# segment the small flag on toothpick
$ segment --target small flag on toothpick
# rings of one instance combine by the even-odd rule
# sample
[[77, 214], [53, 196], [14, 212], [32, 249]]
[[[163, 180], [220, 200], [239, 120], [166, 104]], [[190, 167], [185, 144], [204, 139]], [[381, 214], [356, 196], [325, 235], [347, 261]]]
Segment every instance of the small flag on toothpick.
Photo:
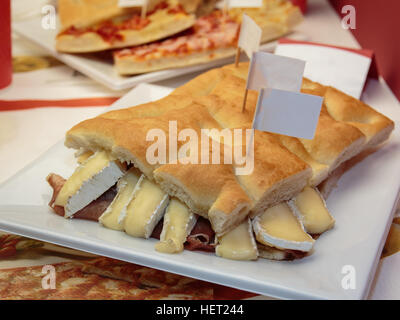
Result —
[[245, 14], [243, 14], [241, 28], [238, 43], [235, 65], [237, 67], [239, 63], [241, 50], [245, 52], [250, 59], [252, 58], [253, 54], [258, 51], [260, 46], [262, 34], [262, 29], [257, 25], [255, 21]]
[[303, 75], [305, 67], [305, 61], [276, 55], [264, 52], [255, 52], [252, 56], [248, 74], [246, 89], [242, 110], [244, 112], [246, 105], [248, 90], [255, 90], [259, 91], [264, 88], [268, 88], [277, 89], [295, 92], [299, 92], [301, 88]]
[[263, 4], [263, 0], [222, 0], [224, 1], [217, 3], [217, 7], [223, 10], [224, 17], [227, 17], [229, 9], [232, 8], [257, 8], [262, 7]]
[[147, 14], [148, 2], [150, 0], [119, 0], [119, 7], [141, 7], [141, 18], [143, 19], [145, 18]]
[[304, 94], [297, 92], [293, 92], [275, 89], [261, 89], [253, 122], [253, 129], [263, 131], [271, 132], [289, 136], [307, 139], [313, 139], [318, 122], [323, 100], [323, 98], [318, 96]]
[[281, 134], [306, 139], [313, 139], [316, 130], [323, 101], [323, 97], [300, 93], [305, 65], [305, 61], [262, 52], [255, 52], [252, 57], [247, 84], [247, 89], [256, 90], [260, 92], [253, 120], [253, 129]]
[[232, 8], [236, 7], [253, 8], [262, 7], [263, 3], [263, 0], [230, 0], [230, 7]]
[[252, 57], [249, 70], [247, 82], [247, 89], [254, 90], [259, 90], [263, 88], [269, 88], [278, 89], [296, 92], [300, 92], [305, 66], [305, 61], [301, 60], [277, 55], [265, 52], [255, 52]]
[[226, 0], [219, 2], [217, 5], [218, 8], [222, 8], [224, 7], [227, 2], [228, 4], [228, 8], [253, 8], [262, 7], [263, 3], [263, 0]]
[[230, 4], [230, 0], [224, 0], [223, 2], [223, 6], [222, 8], [224, 21], [225, 21], [228, 15]]

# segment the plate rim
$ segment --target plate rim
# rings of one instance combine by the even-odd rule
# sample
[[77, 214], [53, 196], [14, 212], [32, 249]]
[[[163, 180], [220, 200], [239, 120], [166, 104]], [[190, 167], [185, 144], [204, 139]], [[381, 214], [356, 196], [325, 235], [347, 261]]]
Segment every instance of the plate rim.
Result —
[[[34, 43], [54, 57], [65, 63], [65, 64], [82, 73], [94, 80], [115, 91], [122, 91], [133, 87], [144, 82], [155, 82], [174, 78], [188, 74], [197, 72], [211, 68], [213, 68], [234, 62], [234, 57], [224, 58], [191, 66], [180, 68], [161, 70], [143, 74], [136, 75], [128, 77], [118, 76], [121, 79], [112, 79], [103, 73], [92, 67], [85, 67], [84, 63], [78, 55], [57, 52], [55, 49], [50, 47], [48, 43], [41, 41], [41, 38], [34, 38], [25, 32], [24, 28], [25, 24], [41, 20], [41, 17], [37, 17], [12, 23], [12, 29], [20, 36]], [[272, 41], [262, 44], [260, 50], [271, 51], [276, 47], [278, 40], [272, 40]], [[306, 40], [307, 36], [295, 30], [293, 32], [286, 35], [283, 37], [290, 37], [296, 40]], [[48, 32], [50, 30], [43, 30], [44, 32]], [[54, 29], [52, 32], [56, 32]]]
[[[210, 278], [210, 273], [200, 272], [201, 276], [197, 275], [196, 276], [191, 273], [186, 271], [182, 272], [182, 268], [190, 271], [188, 267], [184, 266], [180, 266], [176, 271], [176, 265], [166, 261], [161, 261], [161, 265], [165, 266], [160, 268], [160, 260], [156, 257], [157, 263], [157, 268], [150, 261], [156, 258], [146, 257], [148, 263], [139, 263], [151, 267], [164, 270], [169, 272], [183, 274], [187, 276], [197, 278], [206, 281], [218, 283], [243, 290], [246, 290], [283, 299], [332, 299], [333, 297], [326, 295], [324, 296], [316, 294], [307, 293], [284, 286], [280, 286], [273, 283], [268, 283], [268, 292], [256, 290], [254, 288], [259, 288], [257, 281], [255, 280], [251, 282], [246, 281], [252, 288], [246, 288], [246, 285], [241, 284], [240, 287], [236, 281], [235, 285], [232, 284], [232, 276], [228, 276], [221, 275], [221, 271], [214, 272]], [[41, 240], [80, 250], [131, 262], [137, 263], [131, 260], [121, 258], [121, 256], [116, 256], [112, 254], [113, 248], [110, 254], [104, 254], [98, 244], [90, 241], [90, 246], [95, 250], [83, 248], [76, 244], [79, 240], [72, 241], [74, 245], [66, 245], [64, 240], [65, 236], [56, 235], [56, 238], [61, 240], [54, 241], [46, 236], [41, 236], [40, 231], [32, 227], [19, 227], [10, 222], [5, 223], [0, 220], [0, 229], [9, 232], [19, 234]], [[376, 252], [373, 264], [370, 266], [367, 280], [362, 291], [360, 290], [359, 295], [352, 298], [361, 299], [365, 299], [368, 295], [379, 260], [379, 254], [385, 242], [385, 237], [389, 231], [391, 220], [389, 217], [386, 222], [385, 232], [380, 237], [380, 243]], [[48, 149], [1, 184], [0, 188], [2, 187], [18, 176], [24, 173], [28, 168], [33, 167], [53, 149], [58, 147], [64, 140], [60, 140]], [[160, 88], [164, 89], [167, 87], [151, 84], [143, 84], [129, 91], [127, 95], [131, 94], [134, 95], [141, 88], [155, 89]], [[396, 200], [392, 205], [390, 217], [393, 217], [396, 207]], [[399, 201], [400, 181], [397, 194], [397, 201]], [[115, 104], [127, 96], [125, 95], [115, 102]], [[22, 230], [23, 228], [30, 229], [31, 232]], [[142, 254], [139, 254], [139, 259], [143, 260]], [[214, 278], [222, 277], [222, 281]], [[133, 252], [133, 255], [137, 257], [137, 253]], [[150, 257], [153, 252], [149, 252]]]

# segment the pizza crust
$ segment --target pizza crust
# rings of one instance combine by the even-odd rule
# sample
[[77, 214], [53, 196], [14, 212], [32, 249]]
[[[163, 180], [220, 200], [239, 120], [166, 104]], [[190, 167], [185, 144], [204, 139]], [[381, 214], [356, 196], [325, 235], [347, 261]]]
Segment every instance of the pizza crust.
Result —
[[135, 46], [159, 40], [178, 33], [191, 27], [195, 22], [195, 15], [177, 14], [168, 14], [167, 10], [161, 10], [150, 16], [151, 22], [145, 27], [139, 30], [123, 30], [117, 33], [122, 37], [123, 40], [107, 41], [100, 35], [93, 31], [86, 32], [80, 35], [62, 33], [57, 36], [56, 43], [56, 48], [58, 51], [72, 53], [83, 53], [101, 51], [116, 48], [122, 48], [130, 46]]
[[[275, 1], [266, 1], [266, 3], [276, 3], [275, 7], [266, 7], [259, 9], [231, 9], [229, 12], [229, 21], [224, 23], [222, 14], [217, 10], [210, 14], [196, 21], [193, 32], [188, 35], [184, 35], [172, 38], [169, 40], [172, 44], [187, 41], [188, 52], [183, 53], [170, 51], [163, 41], [152, 44], [154, 52], [144, 55], [137, 52], [149, 50], [146, 46], [123, 50], [114, 52], [114, 60], [116, 71], [121, 75], [132, 75], [174, 68], [180, 68], [207, 63], [213, 61], [225, 58], [232, 57], [236, 54], [237, 36], [228, 44], [215, 42], [213, 37], [221, 33], [223, 28], [228, 27], [230, 32], [234, 27], [239, 30], [243, 13], [248, 14], [251, 18], [255, 20], [262, 30], [262, 43], [275, 40], [289, 33], [293, 27], [302, 21], [302, 15], [299, 9], [289, 3], [282, 3]], [[211, 20], [214, 29], [207, 31], [203, 26]], [[225, 39], [230, 39], [231, 34], [225, 30], [226, 34]], [[194, 41], [196, 49], [191, 48], [190, 42]], [[197, 49], [198, 43], [204, 43], [203, 47]], [[210, 49], [206, 46], [209, 42], [213, 43]]]
[[[119, 7], [118, 0], [58, 0], [58, 13], [61, 24], [61, 30], [64, 30], [72, 26], [79, 28], [83, 28], [88, 27], [105, 20], [111, 19], [115, 17], [133, 13], [140, 14], [141, 10], [140, 7], [126, 7], [128, 8]], [[208, 13], [214, 8], [216, 0], [177, 0], [176, 2], [182, 5], [186, 12], [199, 15]], [[166, 0], [148, 0], [148, 12], [152, 11], [157, 5]]]
[[119, 0], [58, 0], [58, 13], [62, 28], [64, 30], [72, 26], [79, 28], [84, 28], [104, 20], [110, 19], [116, 16], [126, 14], [133, 11], [139, 11], [139, 8], [121, 8], [117, 5]]
[[120, 75], [129, 75], [145, 73], [162, 70], [176, 68], [181, 68], [193, 65], [197, 65], [234, 56], [236, 51], [234, 48], [220, 48], [222, 49], [208, 50], [202, 52], [198, 52], [186, 55], [176, 55], [158, 59], [151, 59], [147, 61], [136, 61], [130, 55], [120, 57], [116, 56], [114, 57], [115, 61], [115, 68]]

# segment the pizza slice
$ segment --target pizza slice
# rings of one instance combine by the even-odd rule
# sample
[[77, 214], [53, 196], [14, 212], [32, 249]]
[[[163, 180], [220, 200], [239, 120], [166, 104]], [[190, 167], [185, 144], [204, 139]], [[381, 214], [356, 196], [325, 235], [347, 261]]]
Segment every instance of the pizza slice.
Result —
[[243, 12], [250, 16], [263, 29], [262, 39], [263, 43], [276, 39], [290, 32], [302, 19], [302, 15], [299, 9], [288, 1], [272, 0], [264, 0], [264, 6], [260, 8], [237, 8], [229, 10], [229, 15], [225, 16], [219, 9], [197, 19], [193, 27], [176, 36], [149, 44], [114, 51], [114, 61], [117, 72], [122, 75], [128, 75], [144, 73], [165, 69], [183, 67], [195, 65], [233, 56], [235, 55]]
[[128, 263], [106, 258], [99, 258], [91, 261], [77, 262], [66, 262], [54, 264], [55, 272], [55, 289], [43, 287], [43, 279], [48, 273], [43, 270], [43, 266], [26, 267], [0, 270], [0, 300], [69, 300], [73, 299], [90, 300], [140, 300], [175, 299], [213, 299], [214, 285], [201, 281], [175, 275], [149, 268], [138, 266]]
[[64, 25], [56, 40], [56, 49], [61, 52], [78, 53], [94, 52], [117, 48], [121, 48], [149, 43], [168, 37], [183, 31], [193, 26], [195, 22], [195, 13], [199, 6], [188, 6], [178, 0], [156, 1], [155, 5], [150, 6], [145, 18], [141, 18], [141, 8], [119, 8], [116, 0], [95, 2], [91, 0], [81, 0], [77, 1], [63, 0], [59, 5], [60, 19]]
[[72, 262], [54, 264], [56, 278], [55, 279], [56, 288], [52, 289], [43, 286], [42, 279], [49, 273], [43, 272], [43, 266], [24, 267], [0, 270], [0, 300], [34, 300], [61, 299], [83, 299], [91, 288], [99, 283], [103, 278], [93, 275], [86, 275], [82, 273], [80, 264]]
[[201, 300], [213, 299], [214, 293], [214, 285], [206, 282], [158, 270], [104, 257], [100, 257], [91, 261], [87, 261], [82, 270], [85, 274], [93, 274], [112, 279], [125, 281], [131, 284], [131, 287], [135, 287], [141, 290], [146, 290], [147, 294], [141, 298], [145, 299], [158, 300], [158, 299]]
[[0, 232], [0, 259], [4, 259], [9, 258], [15, 256], [19, 252], [24, 250], [31, 249], [43, 246], [42, 242], [30, 239], [16, 235], [8, 234]]

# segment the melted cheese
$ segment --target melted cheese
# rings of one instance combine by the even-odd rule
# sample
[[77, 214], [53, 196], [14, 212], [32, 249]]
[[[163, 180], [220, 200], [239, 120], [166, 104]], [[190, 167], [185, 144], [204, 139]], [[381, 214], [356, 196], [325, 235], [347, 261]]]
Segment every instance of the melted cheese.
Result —
[[151, 43], [117, 51], [115, 56], [120, 57], [129, 56], [137, 61], [155, 59], [162, 57], [189, 54], [195, 52], [200, 52], [217, 48], [228, 48], [236, 46], [238, 32], [240, 28], [240, 24], [231, 19], [222, 17], [220, 11], [216, 11], [211, 14], [201, 17], [197, 19], [194, 27], [188, 30], [182, 35]]
[[305, 232], [303, 227], [289, 207], [286, 203], [282, 203], [268, 209], [261, 215], [255, 218], [253, 222], [253, 227], [258, 241], [263, 244], [281, 249], [286, 249], [297, 250], [307, 252], [311, 250], [315, 241]]
[[91, 157], [85, 162], [75, 170], [75, 171], [72, 175], [66, 182], [60, 191], [55, 201], [55, 205], [64, 207], [67, 203], [68, 199], [80, 189], [83, 183], [91, 178], [96, 174], [103, 170], [109, 164], [110, 160], [106, 152], [98, 152]]
[[182, 252], [184, 248], [184, 244], [188, 236], [192, 230], [197, 220], [196, 215], [189, 211], [188, 207], [177, 199], [172, 199], [166, 211], [164, 218], [164, 223], [162, 232], [160, 238], [160, 242], [156, 244], [156, 250], [160, 252], [167, 253], [175, 253]]
[[87, 151], [77, 156], [77, 162], [80, 164], [82, 164], [86, 162], [93, 154], [93, 152], [91, 151]]
[[125, 213], [128, 205], [131, 201], [134, 195], [135, 186], [136, 186], [139, 180], [139, 177], [136, 172], [136, 169], [132, 169], [127, 172], [125, 176], [120, 179], [118, 183], [118, 192], [112, 203], [110, 205], [99, 219], [99, 222], [107, 228], [120, 231], [124, 229], [122, 225], [119, 223], [119, 219], [120, 215]]
[[124, 171], [117, 162], [112, 159], [105, 151], [99, 151], [87, 159], [83, 164], [78, 167], [72, 175], [65, 183], [58, 195], [55, 201], [55, 205], [64, 207], [66, 217], [70, 217], [78, 211], [85, 207], [100, 196], [110, 188], [124, 175]]
[[289, 204], [295, 213], [302, 222], [304, 227], [306, 231], [312, 234], [320, 234], [330, 229], [334, 226], [335, 220], [330, 214], [322, 197], [317, 190], [309, 187], [306, 187], [302, 192], [289, 202]]
[[151, 235], [155, 227], [163, 215], [166, 207], [168, 205], [169, 199], [168, 195], [164, 192], [154, 183], [142, 176], [136, 188], [133, 200], [129, 204], [125, 216], [122, 216], [122, 224], [123, 222], [125, 232], [130, 235], [136, 237], [149, 238]]
[[258, 255], [258, 250], [254, 238], [250, 221], [246, 221], [234, 229], [223, 236], [219, 238], [219, 243], [216, 249], [216, 254], [221, 257], [229, 259], [238, 260], [253, 260], [257, 259]]

